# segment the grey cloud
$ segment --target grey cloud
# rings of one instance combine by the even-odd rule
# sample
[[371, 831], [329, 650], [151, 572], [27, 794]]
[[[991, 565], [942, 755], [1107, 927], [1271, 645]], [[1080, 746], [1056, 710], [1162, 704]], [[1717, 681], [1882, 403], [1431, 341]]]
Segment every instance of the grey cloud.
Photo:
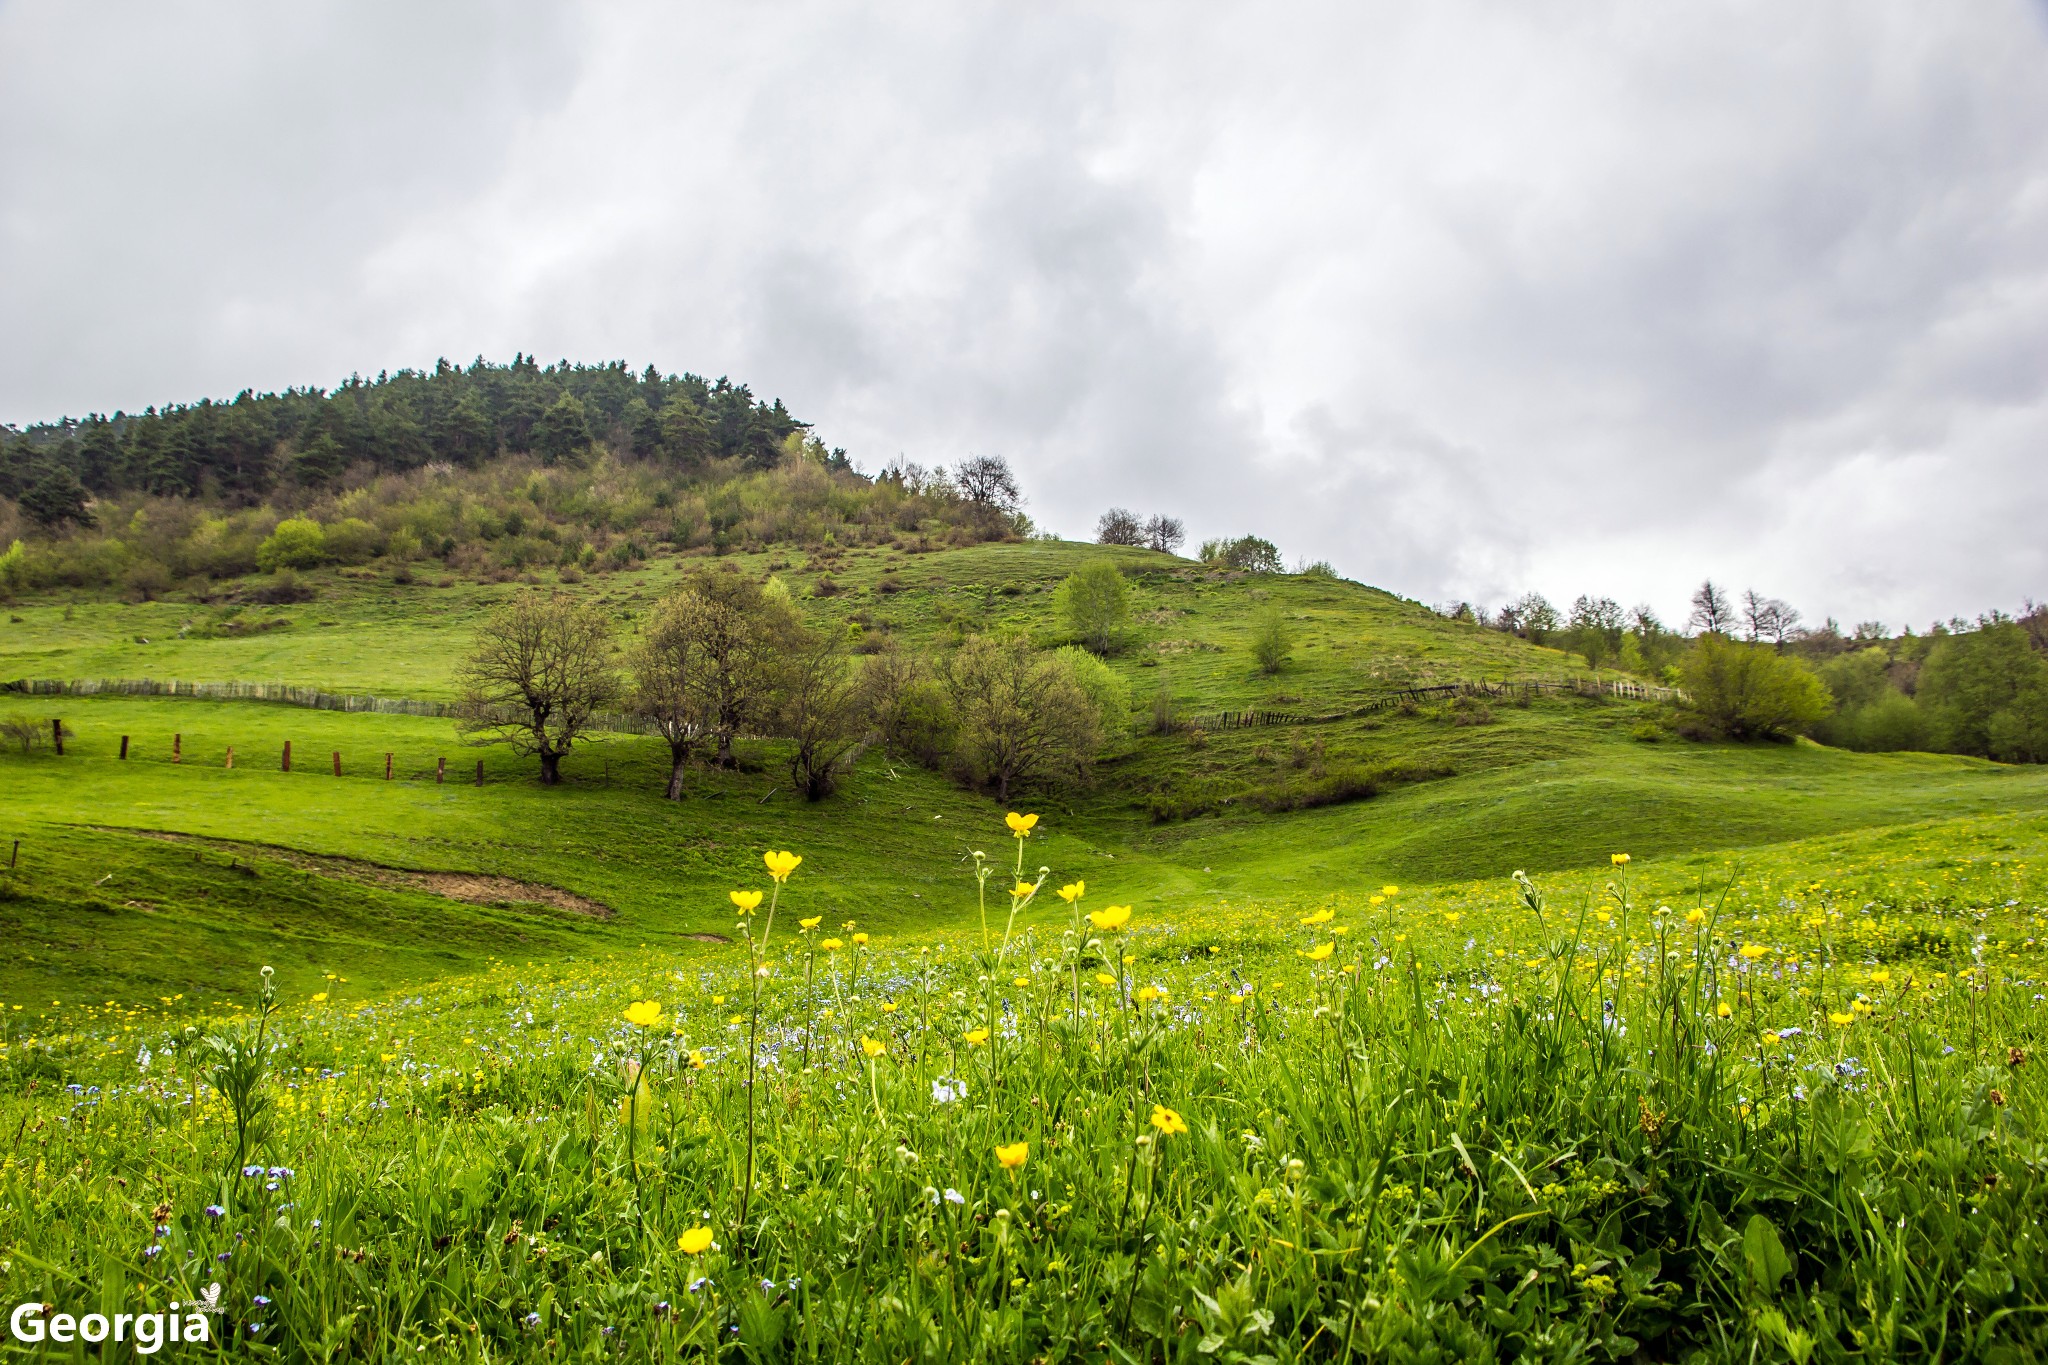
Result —
[[1019, 464], [1040, 519], [1074, 535], [1111, 501], [1182, 513], [1198, 535], [1253, 531], [1413, 597], [1498, 599], [1523, 588], [1650, 598], [1671, 613], [1702, 574], [1753, 582], [1820, 612], [1924, 619], [2048, 592], [2048, 557], [2032, 527], [2048, 430], [2048, 88], [2042, 7], [1501, 5], [998, 7], [826, 4], [708, 8], [619, 4], [463, 8], [135, 8], [115, 32], [78, 10], [0, 7], [0, 314], [0, 416], [12, 421], [513, 349], [729, 373], [777, 395], [868, 464], [1000, 452]]

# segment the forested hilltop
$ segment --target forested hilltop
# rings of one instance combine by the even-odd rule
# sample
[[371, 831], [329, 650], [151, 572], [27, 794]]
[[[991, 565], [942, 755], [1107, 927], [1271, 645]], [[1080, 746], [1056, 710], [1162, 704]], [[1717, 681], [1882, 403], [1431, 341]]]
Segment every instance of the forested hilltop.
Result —
[[1015, 480], [1000, 459], [966, 459], [951, 472], [901, 464], [872, 477], [857, 471], [843, 449], [828, 448], [778, 400], [762, 401], [745, 384], [610, 365], [540, 364], [523, 354], [504, 366], [484, 361], [352, 378], [330, 391], [309, 388], [34, 425], [0, 430], [0, 548], [0, 594], [50, 587], [117, 587], [143, 601], [177, 589], [204, 598], [219, 582], [261, 572], [286, 575], [252, 590], [289, 600], [297, 570], [383, 559], [499, 579], [543, 567], [579, 571], [638, 563], [658, 548], [736, 550], [777, 543], [876, 542], [907, 534], [921, 548], [1008, 538], [1028, 531]]

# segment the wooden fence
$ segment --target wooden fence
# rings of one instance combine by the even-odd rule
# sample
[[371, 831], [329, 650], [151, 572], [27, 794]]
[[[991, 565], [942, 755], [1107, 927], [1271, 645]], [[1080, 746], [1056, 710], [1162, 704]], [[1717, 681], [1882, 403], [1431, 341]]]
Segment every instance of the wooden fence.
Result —
[[[225, 682], [211, 683], [180, 680], [103, 678], [66, 680], [28, 679], [0, 683], [0, 694], [89, 696], [106, 695], [192, 698], [219, 701], [253, 701], [332, 711], [391, 714], [433, 718], [458, 718], [465, 713], [459, 704], [424, 700], [329, 693], [313, 688], [275, 683]], [[593, 717], [590, 728], [600, 731], [639, 734], [652, 732], [646, 722], [623, 713], [607, 712]]]
[[1563, 693], [1587, 696], [1615, 696], [1654, 701], [1684, 700], [1680, 689], [1642, 684], [1628, 679], [1573, 679], [1556, 682], [1506, 680], [1499, 682], [1469, 681], [1392, 690], [1373, 696], [1346, 710], [1321, 714], [1311, 714], [1258, 710], [1221, 712], [1184, 718], [1182, 723], [1191, 728], [1212, 730], [1327, 723], [1368, 716], [1404, 706], [1440, 702], [1460, 696], [1474, 696], [1500, 700]]

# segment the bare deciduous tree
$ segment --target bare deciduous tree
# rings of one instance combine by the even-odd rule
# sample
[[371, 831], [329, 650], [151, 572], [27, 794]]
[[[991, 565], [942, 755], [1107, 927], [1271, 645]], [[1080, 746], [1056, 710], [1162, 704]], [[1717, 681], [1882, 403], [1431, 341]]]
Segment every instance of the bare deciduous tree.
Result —
[[1121, 507], [1113, 507], [1104, 513], [1098, 521], [1097, 532], [1097, 543], [1103, 545], [1136, 546], [1146, 543], [1146, 528], [1135, 513]]
[[1007, 516], [1020, 511], [1024, 501], [1018, 482], [1006, 460], [1000, 456], [973, 456], [962, 462], [954, 473], [954, 480], [965, 500], [992, 512]]
[[671, 769], [665, 796], [671, 800], [682, 800], [685, 767], [694, 748], [707, 734], [710, 718], [705, 698], [691, 688], [703, 676], [698, 664], [699, 599], [685, 591], [666, 596], [655, 606], [642, 639], [632, 656], [634, 684], [631, 702], [634, 713], [650, 723], [671, 749]]
[[833, 792], [841, 769], [859, 745], [864, 723], [863, 694], [853, 675], [840, 637], [834, 631], [798, 629], [783, 633], [772, 662], [773, 690], [772, 722], [775, 733], [792, 742], [789, 769], [792, 780], [808, 801], [818, 801]]
[[1733, 609], [1726, 596], [1711, 580], [1706, 580], [1693, 596], [1689, 625], [1700, 633], [1711, 634], [1726, 634], [1733, 623]]
[[471, 656], [457, 669], [463, 711], [457, 727], [480, 743], [502, 743], [540, 758], [542, 785], [560, 782], [559, 762], [586, 733], [594, 716], [618, 697], [620, 688], [610, 621], [600, 606], [562, 595], [525, 591], [490, 616], [478, 632]]
[[1182, 522], [1177, 518], [1160, 514], [1152, 516], [1145, 524], [1143, 531], [1144, 543], [1155, 551], [1170, 553], [1176, 551], [1185, 540], [1185, 530]]

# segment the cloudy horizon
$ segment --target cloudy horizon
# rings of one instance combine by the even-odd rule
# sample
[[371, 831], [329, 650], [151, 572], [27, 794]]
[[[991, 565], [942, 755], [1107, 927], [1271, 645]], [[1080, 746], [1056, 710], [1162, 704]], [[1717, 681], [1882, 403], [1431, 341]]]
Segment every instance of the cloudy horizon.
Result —
[[815, 4], [733, 8], [592, 4], [0, 7], [0, 422], [30, 422], [523, 353], [730, 376], [784, 402], [867, 468], [999, 453], [1017, 468], [1040, 524], [1085, 539], [1107, 505], [1181, 515], [1193, 538], [1249, 533], [1411, 598], [1496, 604], [1525, 590], [1647, 601], [1676, 622], [1701, 577], [1790, 599], [1809, 617], [1924, 624], [2048, 594], [2048, 257], [2048, 9], [2039, 4], [1654, 7], [1616, 4], [1315, 5], [1121, 8]]

